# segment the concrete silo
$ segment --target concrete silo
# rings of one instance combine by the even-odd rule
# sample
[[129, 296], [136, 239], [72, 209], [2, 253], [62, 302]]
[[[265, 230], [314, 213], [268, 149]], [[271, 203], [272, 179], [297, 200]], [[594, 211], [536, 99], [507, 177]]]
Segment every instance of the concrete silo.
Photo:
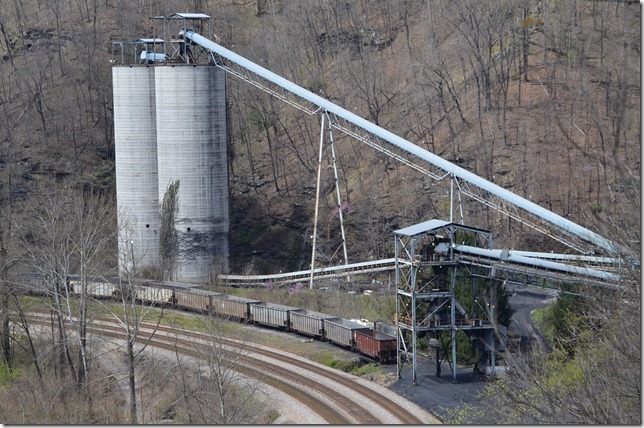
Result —
[[158, 265], [160, 260], [159, 254], [159, 215], [156, 118], [155, 71], [153, 67], [137, 66], [113, 66], [112, 71], [113, 75], [114, 119], [116, 172], [119, 236], [118, 244], [120, 273]]
[[226, 98], [226, 77], [224, 71], [212, 65], [178, 64], [155, 67], [156, 120], [158, 167], [158, 200], [162, 201], [169, 184], [176, 180], [180, 182], [175, 228], [179, 244], [175, 278], [182, 281], [206, 281], [212, 273], [213, 264], [227, 269], [229, 249], [228, 243], [229, 223]]

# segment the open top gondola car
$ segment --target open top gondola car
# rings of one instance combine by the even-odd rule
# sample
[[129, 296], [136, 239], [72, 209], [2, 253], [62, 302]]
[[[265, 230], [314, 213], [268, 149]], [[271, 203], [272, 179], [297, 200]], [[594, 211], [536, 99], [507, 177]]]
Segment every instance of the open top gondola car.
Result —
[[118, 288], [118, 278], [111, 277], [89, 276], [85, 277], [84, 283], [80, 275], [71, 275], [67, 277], [67, 284], [69, 287], [69, 292], [76, 295], [80, 295], [83, 291], [83, 284], [84, 284], [87, 295], [96, 299], [110, 299], [116, 296]]
[[175, 288], [174, 293], [174, 300], [177, 307], [204, 314], [209, 314], [210, 312], [213, 297], [219, 297], [224, 296], [220, 293], [198, 289]]
[[290, 312], [290, 328], [295, 332], [319, 338], [323, 338], [325, 335], [324, 324], [325, 320], [339, 320], [339, 318], [330, 315], [304, 309], [300, 309], [302, 310]]
[[373, 324], [374, 324], [374, 330], [388, 335], [391, 336], [396, 337], [397, 335], [397, 327], [384, 321], [380, 320], [376, 320]]
[[394, 361], [397, 349], [397, 338], [374, 330], [366, 330], [356, 330], [355, 335], [356, 349], [362, 354], [371, 357], [380, 362], [387, 363]]
[[212, 315], [215, 316], [243, 321], [250, 321], [251, 319], [249, 304], [253, 303], [256, 304], [263, 302], [255, 300], [236, 296], [225, 295], [213, 296], [212, 297]]
[[91, 296], [101, 298], [107, 298], [111, 299], [119, 296], [119, 291], [120, 289], [118, 285], [110, 282], [91, 282], [87, 284], [88, 288], [88, 295]]
[[251, 319], [254, 323], [288, 329], [289, 327], [289, 313], [302, 310], [299, 308], [270, 303], [260, 302], [249, 303], [250, 309]]
[[[95, 280], [86, 280], [85, 284], [87, 296], [99, 299], [110, 299], [117, 296], [118, 288], [116, 285], [103, 279], [99, 279]], [[70, 287], [70, 291], [79, 296], [82, 292], [82, 281], [78, 280], [70, 280], [69, 283]]]
[[135, 286], [137, 300], [142, 302], [160, 306], [169, 305], [173, 303], [173, 290], [159, 285], [150, 285], [146, 286], [142, 285]]
[[358, 322], [338, 318], [324, 321], [325, 336], [328, 341], [351, 348], [355, 348], [355, 331], [364, 330], [371, 330]]
[[22, 272], [17, 274], [14, 281], [14, 290], [19, 293], [25, 293], [31, 295], [50, 295], [54, 288], [44, 280], [42, 274], [35, 272]]

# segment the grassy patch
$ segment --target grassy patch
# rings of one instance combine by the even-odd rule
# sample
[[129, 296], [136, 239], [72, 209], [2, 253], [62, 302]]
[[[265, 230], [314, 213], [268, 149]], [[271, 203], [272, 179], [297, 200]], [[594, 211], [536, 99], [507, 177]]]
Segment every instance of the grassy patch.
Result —
[[20, 368], [11, 368], [4, 363], [0, 363], [0, 385], [8, 385], [12, 383], [16, 379], [17, 379], [20, 374]]
[[358, 366], [351, 372], [354, 374], [361, 376], [378, 373], [382, 373], [382, 369], [378, 364], [374, 363], [369, 363]]
[[326, 366], [332, 368], [348, 373], [354, 374], [358, 376], [362, 376], [375, 373], [381, 373], [382, 369], [378, 364], [370, 362], [365, 362], [360, 359], [345, 361], [347, 360], [339, 360], [331, 353], [319, 353], [313, 360]]
[[278, 411], [273, 409], [267, 412], [262, 418], [261, 424], [271, 424], [278, 419], [280, 415]]
[[162, 324], [177, 327], [183, 328], [188, 330], [203, 331], [204, 329], [204, 317], [202, 316], [183, 313], [172, 311], [163, 311], [161, 321]]
[[330, 367], [332, 367], [332, 365], [337, 360], [332, 353], [328, 352], [329, 353], [320, 353], [315, 357], [314, 361], [315, 361], [323, 365]]

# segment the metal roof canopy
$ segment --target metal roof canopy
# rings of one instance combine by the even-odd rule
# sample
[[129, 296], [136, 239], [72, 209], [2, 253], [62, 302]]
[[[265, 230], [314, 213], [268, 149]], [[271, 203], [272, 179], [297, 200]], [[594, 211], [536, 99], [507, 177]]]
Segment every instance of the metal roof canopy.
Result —
[[[210, 16], [202, 13], [175, 13], [168, 17], [168, 19], [210, 19]], [[163, 17], [158, 17], [161, 18]]]
[[400, 229], [394, 231], [394, 234], [403, 236], [414, 237], [421, 235], [426, 234], [442, 229], [453, 226], [459, 229], [466, 230], [478, 233], [490, 234], [490, 231], [461, 224], [459, 224], [438, 219], [434, 219], [413, 225]]
[[135, 43], [155, 44], [161, 44], [165, 43], [163, 39], [159, 38], [139, 38]]

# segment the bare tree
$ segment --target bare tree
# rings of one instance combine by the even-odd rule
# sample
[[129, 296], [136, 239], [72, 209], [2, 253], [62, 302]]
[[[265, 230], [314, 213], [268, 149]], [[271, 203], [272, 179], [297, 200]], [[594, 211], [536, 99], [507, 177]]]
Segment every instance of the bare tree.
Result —
[[114, 237], [116, 232], [114, 204], [112, 200], [95, 192], [92, 188], [73, 191], [70, 212], [70, 220], [75, 226], [72, 241], [73, 249], [76, 255], [78, 273], [80, 277], [79, 284], [81, 288], [79, 292], [80, 303], [78, 316], [73, 321], [78, 332], [79, 353], [78, 382], [82, 389], [86, 381], [89, 364], [87, 343], [88, 309], [88, 294], [87, 279], [90, 274], [96, 274], [115, 267], [108, 261], [114, 257], [108, 253], [112, 251], [115, 245]]
[[66, 371], [77, 380], [68, 337], [68, 329], [65, 320], [71, 318], [72, 312], [70, 301], [71, 293], [68, 277], [72, 272], [72, 267], [74, 252], [72, 240], [73, 230], [75, 226], [69, 219], [68, 210], [70, 201], [64, 191], [59, 196], [43, 193], [34, 198], [32, 207], [33, 211], [32, 221], [29, 225], [20, 223], [16, 230], [28, 261], [32, 268], [41, 274], [51, 303], [52, 317], [52, 332], [57, 331], [58, 337], [52, 337], [56, 346], [59, 359], [59, 375], [64, 378]]
[[640, 303], [630, 299], [639, 297], [638, 293], [631, 289], [615, 301], [614, 296], [594, 290], [585, 290], [586, 295], [579, 300], [575, 313], [569, 313], [559, 322], [567, 325], [567, 344], [573, 343], [574, 356], [567, 355], [558, 347], [553, 353], [537, 348], [529, 355], [523, 355], [509, 360], [510, 374], [489, 386], [482, 396], [483, 407], [461, 413], [465, 418], [452, 422], [468, 423], [468, 418], [473, 418], [478, 423], [549, 424], [641, 424], [641, 390], [640, 385], [641, 353], [641, 329], [639, 319]]
[[[21, 223], [17, 224], [16, 230], [29, 264], [34, 271], [40, 272], [47, 286], [59, 332], [59, 346], [67, 366], [72, 370], [74, 363], [69, 351], [68, 322], [77, 331], [79, 362], [75, 377], [80, 391], [85, 387], [89, 363], [87, 348], [88, 299], [87, 290], [87, 275], [110, 268], [108, 252], [112, 249], [114, 230], [114, 210], [110, 199], [95, 193], [91, 188], [79, 189], [68, 183], [60, 187], [54, 195], [44, 194], [38, 195], [32, 203], [33, 215], [28, 225]], [[79, 289], [73, 290], [69, 279], [70, 275], [76, 273], [80, 274]], [[78, 312], [69, 300], [75, 298], [74, 290], [81, 297]], [[61, 365], [61, 374], [65, 372]]]
[[[258, 423], [262, 408], [257, 399], [261, 388], [258, 381], [246, 377], [240, 373], [246, 352], [230, 346], [231, 324], [220, 318], [202, 318], [205, 333], [203, 341], [195, 341], [194, 346], [198, 354], [197, 358], [191, 363], [177, 352], [177, 363], [180, 369], [176, 371], [178, 378], [176, 384], [181, 385], [182, 406], [188, 422], [192, 424], [239, 424]], [[245, 343], [243, 336], [236, 330], [235, 341], [242, 345]]]
[[[129, 395], [128, 405], [131, 424], [137, 424], [139, 420], [136, 369], [138, 360], [149, 344], [149, 340], [140, 340], [143, 323], [150, 323], [154, 325], [150, 337], [155, 333], [163, 316], [163, 307], [157, 311], [154, 305], [166, 298], [162, 291], [153, 294], [149, 301], [140, 295], [139, 287], [134, 283], [136, 260], [131, 259], [136, 255], [125, 247], [119, 247], [124, 253], [119, 256], [121, 266], [119, 267], [120, 275], [116, 283], [111, 285], [114, 290], [114, 295], [118, 301], [118, 309], [114, 308], [108, 304], [103, 304], [104, 308], [123, 330], [125, 337], [125, 349]], [[120, 225], [124, 230], [119, 231], [120, 239], [130, 240], [131, 232], [126, 225]]]

